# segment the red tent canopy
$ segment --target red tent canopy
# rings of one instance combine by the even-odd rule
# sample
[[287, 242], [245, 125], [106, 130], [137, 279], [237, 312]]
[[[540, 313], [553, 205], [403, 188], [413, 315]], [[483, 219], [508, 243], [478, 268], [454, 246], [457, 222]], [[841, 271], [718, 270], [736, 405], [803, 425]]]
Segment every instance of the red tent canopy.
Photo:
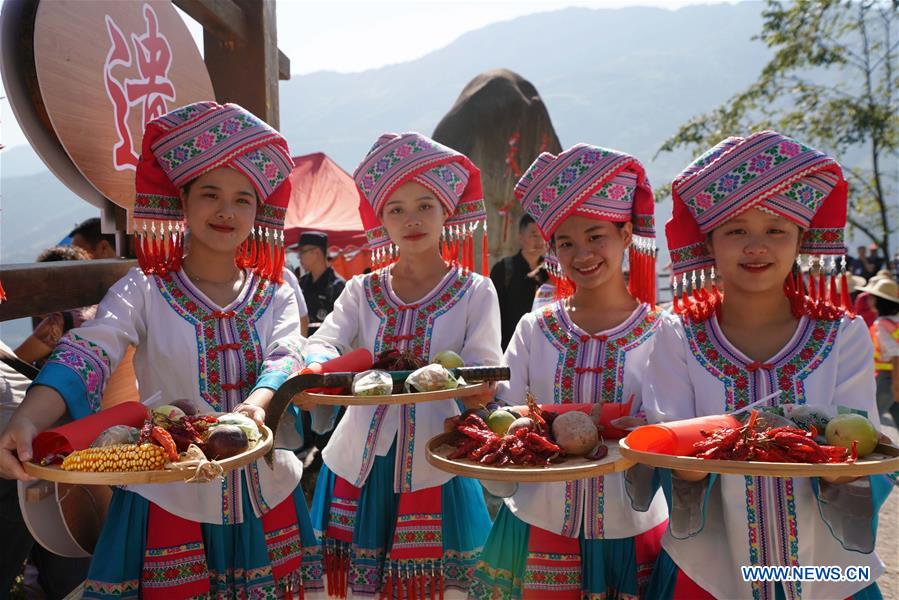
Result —
[[343, 253], [357, 251], [365, 247], [366, 239], [358, 208], [359, 196], [355, 183], [351, 176], [322, 152], [293, 158], [295, 167], [291, 174], [292, 192], [285, 219], [285, 242], [288, 247], [297, 242], [301, 233], [307, 231], [319, 231], [327, 234], [330, 249]]

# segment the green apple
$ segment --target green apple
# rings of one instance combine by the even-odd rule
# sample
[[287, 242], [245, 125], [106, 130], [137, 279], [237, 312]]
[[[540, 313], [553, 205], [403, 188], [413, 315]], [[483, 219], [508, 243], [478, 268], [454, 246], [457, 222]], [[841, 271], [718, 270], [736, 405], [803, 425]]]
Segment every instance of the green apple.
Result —
[[872, 423], [862, 415], [856, 414], [840, 414], [830, 420], [825, 431], [826, 444], [850, 448], [853, 441], [857, 441], [857, 453], [859, 458], [866, 456], [874, 450], [878, 442], [878, 434]]
[[459, 368], [464, 367], [464, 361], [456, 352], [445, 350], [436, 354], [433, 359], [432, 363], [440, 364], [447, 369]]
[[505, 435], [516, 418], [512, 413], [504, 410], [496, 410], [489, 415], [486, 421], [489, 428], [498, 435]]

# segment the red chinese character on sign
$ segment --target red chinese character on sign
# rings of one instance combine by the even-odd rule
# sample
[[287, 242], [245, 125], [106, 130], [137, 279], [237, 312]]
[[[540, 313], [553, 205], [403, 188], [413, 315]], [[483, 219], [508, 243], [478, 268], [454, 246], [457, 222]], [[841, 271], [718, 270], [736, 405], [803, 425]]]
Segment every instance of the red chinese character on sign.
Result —
[[[157, 15], [150, 5], [145, 4], [143, 8], [146, 31], [141, 35], [131, 34], [131, 40], [134, 46], [134, 55], [120, 27], [107, 15], [105, 20], [111, 44], [104, 67], [105, 88], [114, 110], [115, 127], [119, 138], [113, 149], [113, 164], [116, 170], [136, 169], [140, 149], [135, 149], [132, 135], [128, 124], [131, 108], [140, 105], [142, 112], [142, 129], [149, 121], [168, 112], [166, 101], [175, 101], [175, 88], [167, 74], [172, 62], [172, 54], [168, 39], [159, 31]], [[136, 66], [139, 77], [119, 79], [112, 73], [118, 67], [131, 68]]]

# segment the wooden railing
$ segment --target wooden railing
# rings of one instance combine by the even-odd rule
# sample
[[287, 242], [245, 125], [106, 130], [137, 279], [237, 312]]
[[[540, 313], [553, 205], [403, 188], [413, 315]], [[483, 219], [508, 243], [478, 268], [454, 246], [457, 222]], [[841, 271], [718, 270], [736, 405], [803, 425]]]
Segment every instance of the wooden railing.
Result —
[[0, 303], [0, 321], [4, 321], [66, 310], [99, 303], [111, 285], [124, 276], [129, 269], [138, 265], [136, 260], [118, 259], [88, 260], [6, 265], [0, 266], [0, 280], [7, 292], [7, 301]]

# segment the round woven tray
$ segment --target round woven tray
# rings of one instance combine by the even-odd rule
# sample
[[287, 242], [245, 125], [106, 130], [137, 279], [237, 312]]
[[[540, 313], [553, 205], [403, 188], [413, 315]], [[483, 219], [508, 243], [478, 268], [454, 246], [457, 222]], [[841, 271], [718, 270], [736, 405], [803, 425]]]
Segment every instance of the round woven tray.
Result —
[[[163, 483], [182, 483], [196, 476], [196, 468], [192, 467], [181, 469], [168, 469], [148, 471], [118, 472], [94, 472], [68, 471], [61, 469], [59, 465], [42, 466], [31, 462], [24, 462], [22, 468], [29, 474], [40, 479], [62, 483], [93, 485], [117, 485]], [[210, 461], [219, 465], [224, 473], [240, 468], [259, 459], [271, 449], [274, 437], [269, 427], [261, 427], [261, 437], [257, 444], [244, 452], [229, 458], [218, 461]]]
[[441, 470], [458, 475], [486, 480], [525, 483], [538, 483], [572, 481], [623, 471], [634, 464], [621, 456], [617, 443], [613, 440], [604, 442], [609, 450], [606, 456], [598, 460], [592, 460], [582, 457], [568, 457], [562, 462], [544, 466], [524, 466], [510, 465], [499, 467], [482, 464], [465, 459], [452, 459], [447, 458], [456, 448], [451, 443], [459, 435], [451, 432], [439, 435], [428, 442], [426, 458], [430, 464]]
[[658, 467], [708, 473], [778, 477], [864, 476], [899, 471], [899, 448], [889, 445], [879, 444], [873, 453], [853, 463], [832, 463], [824, 464], [802, 463], [779, 463], [744, 461], [712, 460], [663, 454], [634, 450], [627, 445], [626, 438], [619, 441], [621, 455], [634, 462]]

